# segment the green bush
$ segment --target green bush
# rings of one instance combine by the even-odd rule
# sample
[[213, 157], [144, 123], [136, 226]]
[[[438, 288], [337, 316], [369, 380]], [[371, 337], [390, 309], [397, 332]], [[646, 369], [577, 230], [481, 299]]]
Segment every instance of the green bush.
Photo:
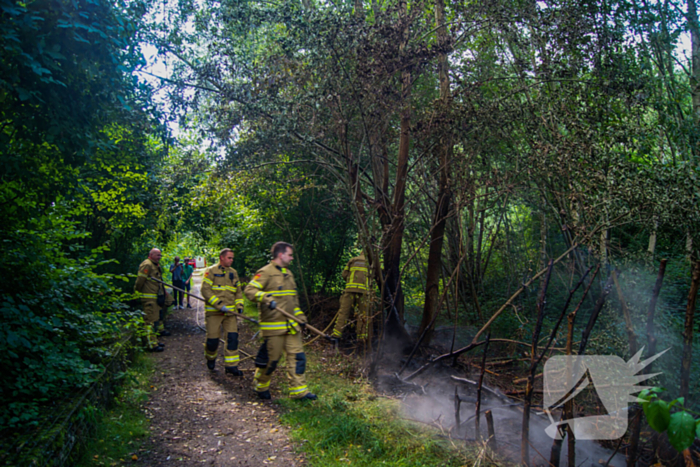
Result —
[[128, 309], [123, 303], [123, 295], [115, 286], [115, 279], [129, 280], [125, 277], [99, 274], [94, 271], [105, 262], [98, 260], [106, 248], [84, 253], [76, 241], [86, 235], [75, 230], [75, 224], [52, 212], [30, 222], [29, 228], [0, 232], [0, 239], [5, 246], [0, 255], [0, 271], [6, 280], [1, 284], [2, 300], [0, 307], [0, 353], [0, 370], [4, 376], [0, 382], [0, 402], [6, 410], [0, 411], [0, 433], [21, 426], [35, 426], [67, 398], [74, 396], [76, 391], [89, 385], [103, 369], [103, 363], [109, 359], [111, 346], [122, 334], [124, 329], [137, 325], [141, 314]]

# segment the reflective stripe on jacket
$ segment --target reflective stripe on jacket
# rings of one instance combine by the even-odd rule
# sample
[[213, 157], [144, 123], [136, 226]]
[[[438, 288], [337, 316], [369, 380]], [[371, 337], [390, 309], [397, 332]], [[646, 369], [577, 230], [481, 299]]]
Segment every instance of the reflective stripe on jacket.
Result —
[[293, 334], [299, 331], [299, 325], [288, 319], [277, 310], [271, 310], [268, 305], [274, 300], [278, 306], [288, 312], [293, 314], [303, 322], [306, 322], [306, 317], [300, 308], [293, 274], [288, 269], [278, 267], [272, 262], [258, 270], [245, 289], [244, 293], [248, 299], [257, 303], [260, 314], [260, 326], [263, 336], [279, 335], [288, 333]]
[[158, 293], [164, 294], [165, 290], [163, 284], [148, 279], [149, 277], [157, 279], [162, 281], [162, 271], [159, 264], [153, 263], [150, 259], [146, 259], [140, 264], [136, 281], [134, 286], [134, 290], [137, 296], [143, 300], [156, 300]]
[[366, 260], [363, 253], [359, 256], [351, 259], [343, 271], [342, 276], [346, 281], [346, 285], [345, 290], [349, 292], [360, 293], [367, 293], [368, 285], [368, 272]]
[[216, 264], [206, 269], [203, 276], [201, 290], [201, 294], [206, 301], [205, 306], [205, 312], [219, 312], [224, 305], [232, 311], [243, 308], [243, 296], [236, 270], [230, 267], [224, 268], [218, 262]]

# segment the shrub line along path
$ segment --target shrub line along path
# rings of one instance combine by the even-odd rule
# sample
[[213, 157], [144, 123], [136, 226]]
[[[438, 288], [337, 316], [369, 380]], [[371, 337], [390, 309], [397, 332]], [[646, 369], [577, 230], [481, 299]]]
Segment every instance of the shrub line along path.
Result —
[[[147, 466], [178, 465], [250, 466], [269, 465], [297, 466], [306, 464], [303, 455], [297, 454], [289, 437], [289, 429], [279, 424], [279, 406], [274, 402], [258, 400], [252, 389], [254, 368], [253, 359], [247, 359], [239, 364], [245, 375], [238, 379], [224, 374], [223, 358], [219, 355], [215, 373], [206, 368], [203, 350], [205, 333], [198, 325], [204, 326], [204, 311], [200, 301], [191, 299], [192, 309], [177, 310], [168, 318], [168, 327], [173, 336], [160, 338], [166, 345], [164, 352], [152, 354], [156, 369], [151, 384], [149, 400], [144, 409], [151, 422], [151, 435], [139, 455], [138, 464]], [[239, 347], [249, 354], [255, 355], [257, 342], [250, 342], [256, 329], [239, 323]], [[192, 293], [199, 294], [201, 274], [193, 276]], [[283, 397], [279, 390], [273, 389], [273, 397]], [[281, 372], [277, 379], [284, 378]]]

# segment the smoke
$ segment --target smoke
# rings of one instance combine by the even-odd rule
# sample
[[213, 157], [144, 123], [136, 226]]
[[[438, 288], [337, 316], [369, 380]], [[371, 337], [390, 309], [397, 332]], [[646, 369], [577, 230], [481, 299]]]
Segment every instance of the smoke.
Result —
[[[451, 382], [450, 376], [471, 377], [452, 368], [439, 366], [411, 381], [425, 387], [426, 394], [415, 393], [404, 397], [403, 405], [404, 417], [439, 428], [447, 435], [457, 440], [476, 439], [474, 414], [476, 393], [474, 385]], [[681, 258], [669, 262], [654, 316], [654, 333], [657, 340], [656, 352], [671, 349], [654, 363], [652, 372], [663, 372], [659, 376], [645, 382], [646, 386], [661, 385], [669, 389], [663, 397], [668, 400], [678, 397], [680, 365], [683, 345], [682, 336], [690, 270]], [[647, 313], [657, 271], [641, 263], [620, 263], [620, 285], [632, 319], [638, 349], [647, 346], [640, 359], [648, 358]], [[490, 409], [493, 415], [497, 447], [496, 453], [511, 461], [519, 462], [522, 415], [522, 405], [505, 397], [482, 393], [480, 431], [485, 438], [487, 424], [483, 413]], [[586, 351], [586, 355], [615, 355], [627, 360], [631, 358], [626, 327], [617, 291], [613, 289], [595, 326]], [[542, 412], [542, 407], [536, 407], [530, 422], [530, 451], [533, 463], [541, 465], [548, 464], [553, 441], [545, 431], [551, 422]], [[441, 353], [462, 347], [470, 342], [477, 329], [470, 327], [457, 327], [457, 334], [453, 341], [451, 326], [436, 328], [431, 345]], [[596, 465], [607, 462], [614, 452], [593, 441], [576, 440], [576, 465]], [[691, 369], [691, 396], [686, 401], [686, 407], [699, 406], [698, 392], [692, 389], [700, 386], [700, 333], [694, 335], [694, 356]], [[597, 293], [594, 286], [591, 296], [584, 303], [577, 317], [574, 342], [579, 341]], [[517, 358], [523, 356], [524, 347], [515, 345], [507, 347], [491, 344], [489, 351], [490, 360], [499, 354]], [[576, 417], [586, 417], [599, 409], [589, 396], [584, 393], [584, 403], [577, 406]], [[547, 313], [543, 335], [548, 337], [553, 320], [561, 311], [552, 306]], [[459, 428], [455, 424], [455, 387], [462, 399]], [[561, 347], [566, 340], [565, 320], [554, 343], [554, 347]], [[624, 456], [618, 453], [611, 460], [610, 465], [625, 465]], [[562, 445], [561, 464], [567, 463], [567, 442]], [[524, 376], [525, 365], [515, 369], [513, 377]], [[542, 379], [537, 379], [536, 390], [542, 390]], [[524, 335], [530, 335], [526, 325], [521, 326]], [[407, 325], [407, 330], [415, 335], [416, 329]], [[549, 296], [552, 305], [558, 301]], [[604, 282], [599, 276], [596, 281]], [[554, 351], [547, 356], [558, 354]]]
[[[405, 418], [432, 425], [459, 442], [465, 439], [476, 440], [475, 419], [475, 404], [471, 401], [476, 399], [476, 392], [471, 385], [457, 383], [435, 384], [435, 378], [431, 378], [432, 383], [425, 388], [427, 394], [412, 394], [404, 397], [402, 409]], [[507, 460], [518, 462], [520, 458], [520, 445], [522, 422], [522, 405], [515, 401], [509, 401], [504, 395], [496, 396], [482, 390], [480, 429], [483, 438], [487, 438], [487, 424], [484, 412], [489, 409], [493, 415], [496, 446], [495, 453]], [[539, 465], [548, 464], [553, 441], [544, 431], [551, 422], [543, 415], [532, 412], [530, 422], [530, 452], [533, 463]], [[576, 464], [585, 466], [605, 463], [613, 454], [613, 450], [605, 448], [594, 441], [576, 440]], [[455, 405], [455, 387], [461, 399], [469, 399], [460, 403], [460, 427], [456, 428]], [[610, 466], [625, 466], [625, 457], [618, 453], [611, 459]], [[566, 443], [563, 444], [561, 458], [561, 465], [566, 465], [568, 453]], [[439, 380], [445, 380], [447, 376], [441, 375]], [[420, 381], [424, 384], [428, 381]]]

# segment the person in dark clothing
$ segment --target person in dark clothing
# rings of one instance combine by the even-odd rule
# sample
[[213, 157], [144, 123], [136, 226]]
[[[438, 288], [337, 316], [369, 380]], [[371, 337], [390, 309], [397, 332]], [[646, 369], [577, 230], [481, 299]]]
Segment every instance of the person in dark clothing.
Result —
[[[194, 271], [194, 267], [191, 260], [188, 258], [184, 258], [184, 271], [182, 279], [184, 283], [184, 290], [189, 293], [191, 289], [192, 277]], [[190, 294], [185, 294], [187, 302], [187, 308], [191, 308], [190, 298]]]
[[[172, 280], [173, 286], [180, 289], [184, 289], [184, 280], [183, 282], [184, 269], [182, 263], [180, 263], [180, 259], [177, 255], [174, 259], [174, 263], [170, 267], [170, 271], [172, 275]], [[175, 301], [175, 305], [174, 309], [183, 309], [183, 296], [184, 294], [176, 289], [174, 289], [173, 293]]]

